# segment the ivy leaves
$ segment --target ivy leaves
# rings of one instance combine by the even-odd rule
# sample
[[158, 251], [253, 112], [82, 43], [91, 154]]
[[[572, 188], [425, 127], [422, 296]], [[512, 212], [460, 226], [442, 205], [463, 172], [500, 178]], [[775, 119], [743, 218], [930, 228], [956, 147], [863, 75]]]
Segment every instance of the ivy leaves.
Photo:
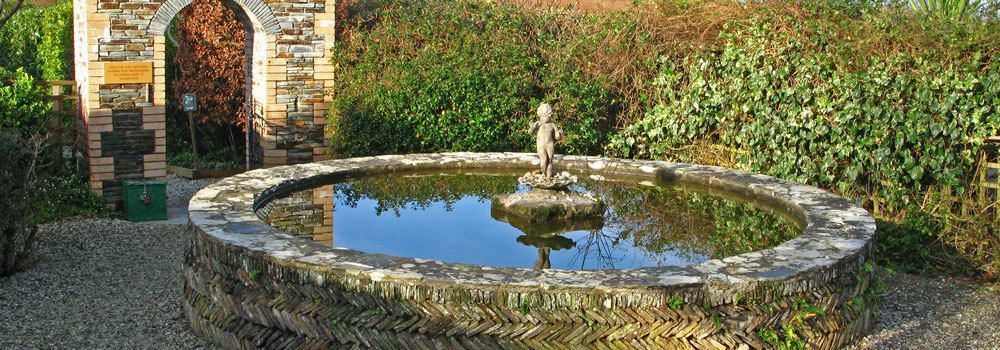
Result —
[[749, 27], [724, 33], [727, 43], [719, 50], [692, 54], [689, 63], [661, 60], [662, 74], [654, 83], [663, 90], [661, 102], [639, 121], [613, 139], [610, 148], [622, 155], [704, 162], [695, 155], [677, 151], [693, 144], [719, 144], [736, 151], [736, 167], [833, 189], [848, 195], [875, 196], [901, 207], [931, 185], [951, 186], [961, 192], [970, 175], [984, 139], [998, 132], [997, 91], [999, 59], [986, 52], [975, 52], [976, 60], [942, 62], [903, 54], [869, 58], [869, 64], [862, 69], [837, 63], [851, 60], [854, 50], [833, 50], [824, 44], [825, 36], [776, 32], [768, 20], [759, 19]]

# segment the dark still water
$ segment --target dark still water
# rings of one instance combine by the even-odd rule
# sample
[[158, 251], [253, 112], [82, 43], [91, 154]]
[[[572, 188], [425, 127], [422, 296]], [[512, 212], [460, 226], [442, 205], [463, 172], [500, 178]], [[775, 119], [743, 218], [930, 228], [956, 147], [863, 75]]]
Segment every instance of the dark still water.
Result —
[[801, 230], [794, 221], [750, 202], [721, 198], [692, 189], [631, 179], [593, 179], [581, 174], [581, 182], [572, 187], [573, 191], [590, 193], [603, 200], [607, 208], [603, 219], [569, 224], [510, 224], [491, 216], [491, 197], [500, 194], [529, 191], [527, 187], [517, 184], [516, 175], [500, 173], [492, 174], [437, 173], [399, 173], [359, 177], [294, 193], [272, 202], [263, 212], [271, 225], [290, 233], [332, 245], [366, 252], [450, 262], [504, 267], [574, 269], [627, 269], [643, 267], [688, 265], [714, 258], [744, 253], [774, 246], [798, 235]]

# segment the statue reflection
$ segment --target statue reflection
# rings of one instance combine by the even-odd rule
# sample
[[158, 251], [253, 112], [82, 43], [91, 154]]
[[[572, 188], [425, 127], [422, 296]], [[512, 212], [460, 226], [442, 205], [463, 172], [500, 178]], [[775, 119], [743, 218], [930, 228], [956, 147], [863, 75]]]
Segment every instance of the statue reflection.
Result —
[[552, 251], [567, 250], [576, 246], [576, 242], [562, 235], [571, 232], [585, 230], [599, 230], [603, 228], [603, 219], [583, 219], [566, 221], [542, 222], [530, 222], [514, 215], [508, 215], [504, 210], [491, 210], [493, 219], [507, 223], [521, 231], [524, 235], [517, 237], [516, 241], [523, 245], [537, 248], [537, 258], [533, 265], [534, 270], [551, 269], [551, 261], [550, 256]]

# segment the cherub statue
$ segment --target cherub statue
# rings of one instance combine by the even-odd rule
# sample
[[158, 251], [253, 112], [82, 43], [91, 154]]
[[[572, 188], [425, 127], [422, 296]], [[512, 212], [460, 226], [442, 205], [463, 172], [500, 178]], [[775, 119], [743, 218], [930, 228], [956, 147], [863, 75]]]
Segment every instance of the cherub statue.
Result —
[[539, 120], [530, 122], [530, 133], [537, 133], [536, 145], [538, 154], [540, 161], [540, 171], [547, 178], [552, 178], [552, 168], [553, 164], [555, 142], [562, 139], [564, 136], [562, 131], [557, 125], [552, 122], [552, 116], [553, 112], [551, 104], [543, 103], [538, 107], [537, 112]]

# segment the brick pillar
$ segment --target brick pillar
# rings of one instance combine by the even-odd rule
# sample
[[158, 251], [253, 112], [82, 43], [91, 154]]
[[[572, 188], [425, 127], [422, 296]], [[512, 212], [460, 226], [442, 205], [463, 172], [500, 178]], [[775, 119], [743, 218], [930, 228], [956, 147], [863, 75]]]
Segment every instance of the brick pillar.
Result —
[[[92, 188], [112, 203], [119, 201], [121, 181], [138, 178], [161, 178], [166, 176], [166, 120], [165, 31], [170, 22], [191, 0], [74, 0], [75, 63], [80, 103], [81, 136], [86, 146], [80, 150], [88, 166], [87, 177]], [[329, 0], [232, 0], [238, 7], [239, 17], [253, 28], [250, 75], [252, 97], [255, 109], [254, 140], [251, 159], [265, 166], [310, 162], [324, 158], [324, 136], [325, 116], [330, 100], [324, 93], [332, 85], [333, 67], [328, 54], [333, 45], [335, 2]], [[105, 67], [109, 62], [124, 62], [151, 64], [152, 78], [128, 79], [126, 83], [106, 80]]]

